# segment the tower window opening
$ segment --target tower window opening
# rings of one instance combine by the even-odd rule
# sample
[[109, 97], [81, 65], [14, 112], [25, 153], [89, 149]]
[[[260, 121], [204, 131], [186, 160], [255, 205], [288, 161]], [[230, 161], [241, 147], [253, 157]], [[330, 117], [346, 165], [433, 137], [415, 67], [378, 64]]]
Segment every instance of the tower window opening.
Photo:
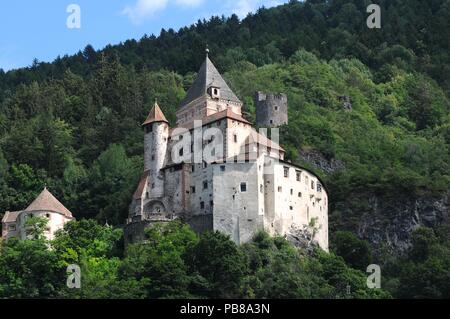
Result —
[[289, 167], [284, 167], [284, 176], [285, 178], [289, 178]]
[[247, 192], [247, 184], [248, 183], [242, 182], [240, 186], [241, 192]]

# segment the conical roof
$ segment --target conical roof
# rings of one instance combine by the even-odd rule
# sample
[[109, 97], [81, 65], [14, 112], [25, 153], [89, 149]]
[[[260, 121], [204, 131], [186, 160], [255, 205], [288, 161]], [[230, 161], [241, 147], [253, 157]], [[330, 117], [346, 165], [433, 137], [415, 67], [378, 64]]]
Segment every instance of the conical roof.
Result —
[[48, 211], [53, 212], [60, 213], [68, 217], [72, 218], [72, 213], [60, 202], [45, 188], [37, 198], [29, 205], [25, 211]]
[[169, 123], [166, 118], [159, 106], [157, 102], [156, 101], [148, 116], [146, 120], [142, 125], [144, 126], [155, 122], [164, 122]]
[[208, 88], [213, 87], [219, 88], [221, 93], [221, 99], [239, 103], [242, 103], [229, 87], [219, 72], [216, 68], [211, 61], [207, 55], [206, 60], [202, 65], [199, 71], [196, 79], [192, 86], [188, 91], [186, 96], [180, 104], [180, 108], [201, 97], [207, 93]]

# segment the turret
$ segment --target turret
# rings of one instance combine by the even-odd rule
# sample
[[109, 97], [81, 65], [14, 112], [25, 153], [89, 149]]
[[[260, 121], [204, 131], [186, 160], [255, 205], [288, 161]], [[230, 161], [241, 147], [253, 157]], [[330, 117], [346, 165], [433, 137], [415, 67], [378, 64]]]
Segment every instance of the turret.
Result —
[[169, 123], [157, 103], [155, 103], [146, 120], [142, 125], [145, 131], [144, 144], [144, 161], [145, 171], [148, 171], [149, 179], [149, 183], [148, 188], [150, 197], [155, 198], [162, 197], [164, 193], [164, 181], [161, 175], [161, 171], [164, 166], [167, 152], [169, 133]]

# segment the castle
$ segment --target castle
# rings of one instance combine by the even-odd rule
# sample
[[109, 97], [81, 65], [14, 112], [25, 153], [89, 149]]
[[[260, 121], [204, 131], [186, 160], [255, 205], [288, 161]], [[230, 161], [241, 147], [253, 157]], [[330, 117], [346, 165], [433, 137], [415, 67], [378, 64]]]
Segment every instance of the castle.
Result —
[[55, 232], [63, 228], [66, 223], [74, 219], [71, 212], [62, 204], [45, 188], [40, 194], [25, 210], [21, 211], [11, 212], [7, 211], [2, 220], [2, 238], [7, 239], [13, 237], [24, 240], [28, 238], [27, 227], [26, 221], [31, 217], [39, 217], [46, 218], [48, 221], [47, 227], [44, 232], [44, 236], [49, 240], [53, 239]]
[[[272, 133], [270, 139], [255, 129], [242, 115], [243, 104], [227, 84], [207, 55], [195, 81], [176, 112], [177, 126], [172, 128], [156, 102], [143, 125], [144, 133], [144, 171], [133, 197], [125, 227], [125, 243], [131, 243], [145, 239], [144, 230], [155, 222], [165, 222], [180, 219], [188, 223], [198, 232], [219, 231], [229, 235], [238, 244], [247, 242], [261, 229], [273, 235], [286, 235], [298, 229], [309, 229], [313, 234], [314, 239], [324, 250], [328, 250], [328, 196], [322, 181], [311, 172], [284, 160], [285, 150], [275, 141], [276, 131]], [[258, 92], [259, 107], [261, 123], [275, 126], [287, 123], [287, 98], [283, 95], [268, 97]], [[279, 107], [281, 115], [271, 122], [270, 117], [279, 110], [271, 107]]]
[[255, 93], [256, 116], [256, 125], [259, 127], [276, 127], [288, 124], [288, 102], [286, 94], [267, 94], [259, 91]]

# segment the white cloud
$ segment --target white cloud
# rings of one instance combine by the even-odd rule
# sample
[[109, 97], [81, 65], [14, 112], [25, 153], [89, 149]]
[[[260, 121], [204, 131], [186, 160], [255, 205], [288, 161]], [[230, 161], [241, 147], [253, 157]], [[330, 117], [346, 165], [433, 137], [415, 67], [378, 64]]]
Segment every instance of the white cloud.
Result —
[[204, 0], [177, 0], [175, 1], [177, 5], [189, 7], [194, 7], [198, 6], [204, 2]]
[[137, 0], [136, 4], [132, 6], [127, 6], [123, 9], [122, 14], [128, 16], [134, 24], [139, 24], [143, 22], [147, 18], [152, 16], [158, 11], [165, 9], [168, 3], [168, 0]]
[[142, 23], [146, 19], [153, 16], [157, 12], [165, 9], [168, 5], [168, 4], [173, 2], [176, 5], [184, 7], [196, 7], [202, 4], [205, 0], [137, 0], [136, 4], [129, 6], [127, 6], [122, 10], [122, 14], [128, 16], [132, 22], [132, 23], [137, 25]]

